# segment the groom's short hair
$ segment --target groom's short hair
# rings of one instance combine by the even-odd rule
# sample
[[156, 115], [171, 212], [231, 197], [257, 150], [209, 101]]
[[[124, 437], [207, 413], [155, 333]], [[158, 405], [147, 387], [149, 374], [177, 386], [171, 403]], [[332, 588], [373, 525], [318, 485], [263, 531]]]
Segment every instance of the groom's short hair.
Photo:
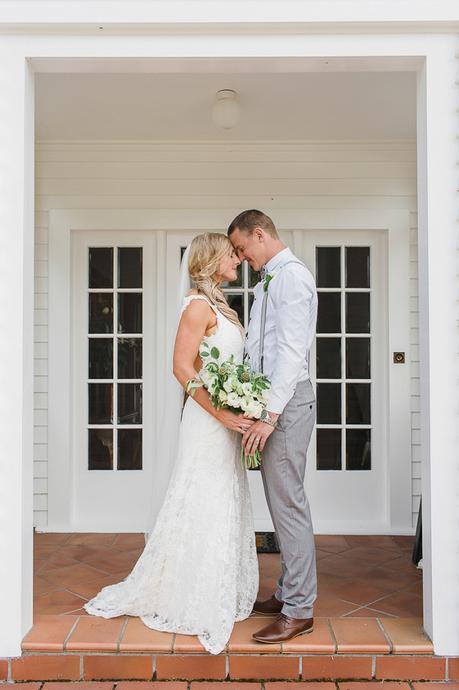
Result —
[[251, 209], [242, 212], [235, 217], [228, 228], [227, 235], [230, 236], [236, 229], [249, 234], [251, 234], [257, 226], [266, 231], [273, 239], [280, 239], [275, 226], [271, 218], [261, 211], [255, 209]]

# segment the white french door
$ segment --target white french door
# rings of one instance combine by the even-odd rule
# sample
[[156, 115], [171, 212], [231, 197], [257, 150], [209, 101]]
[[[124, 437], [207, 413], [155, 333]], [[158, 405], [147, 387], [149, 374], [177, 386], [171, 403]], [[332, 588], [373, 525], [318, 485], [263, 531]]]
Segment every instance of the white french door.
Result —
[[[172, 345], [177, 313], [177, 283], [182, 252], [197, 232], [170, 231], [165, 234], [165, 269], [158, 278], [155, 232], [74, 232], [73, 261], [72, 387], [73, 391], [72, 462], [72, 529], [143, 531], [162, 469], [155, 464], [155, 443], [159, 396], [154, 386], [168, 382], [163, 369], [171, 364], [172, 351], [163, 352], [161, 342]], [[317, 335], [311, 354], [311, 376], [317, 395], [317, 422], [309, 448], [305, 483], [316, 533], [382, 531], [387, 521], [388, 468], [387, 455], [387, 319], [384, 233], [373, 231], [327, 231], [284, 232], [281, 237], [307, 265], [316, 278], [319, 300]], [[237, 281], [223, 286], [227, 299], [247, 328], [257, 274], [245, 263], [240, 266]], [[249, 471], [256, 530], [273, 530], [259, 471]], [[163, 305], [158, 289], [167, 298]]]
[[317, 332], [311, 353], [311, 377], [316, 388], [317, 418], [309, 449], [305, 485], [310, 504], [315, 531], [323, 533], [336, 532], [344, 533], [381, 531], [387, 520], [388, 473], [387, 428], [387, 319], [384, 236], [382, 232], [350, 231], [304, 232], [296, 251], [314, 274], [318, 293], [318, 309]]
[[153, 467], [156, 411], [154, 397], [155, 375], [155, 338], [156, 320], [154, 292], [155, 240], [154, 232], [98, 232], [73, 233], [73, 259], [72, 388], [73, 392], [72, 463], [72, 527], [77, 530], [143, 531], [153, 491]]

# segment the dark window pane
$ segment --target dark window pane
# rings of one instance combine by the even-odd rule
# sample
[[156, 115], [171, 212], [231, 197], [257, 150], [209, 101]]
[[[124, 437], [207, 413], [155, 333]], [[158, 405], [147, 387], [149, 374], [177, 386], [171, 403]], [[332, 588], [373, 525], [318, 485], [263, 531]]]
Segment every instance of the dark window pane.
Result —
[[318, 299], [317, 333], [341, 333], [341, 293], [330, 293], [318, 292]]
[[110, 429], [88, 429], [88, 470], [109, 470], [113, 469], [113, 431]]
[[89, 288], [113, 288], [113, 248], [89, 248]]
[[89, 374], [89, 378], [94, 379], [113, 378], [113, 342], [112, 338], [90, 338], [89, 341], [88, 368]]
[[142, 429], [125, 429], [118, 431], [118, 470], [142, 470]]
[[142, 293], [122, 293], [118, 295], [118, 333], [142, 333]]
[[370, 288], [370, 247], [346, 247], [346, 287], [353, 288]]
[[248, 273], [249, 283], [248, 287], [251, 288], [255, 287], [255, 286], [260, 280], [260, 274], [257, 270], [256, 272], [249, 264], [248, 269]]
[[346, 383], [346, 424], [371, 424], [370, 398], [370, 388], [371, 384], [361, 383]]
[[341, 383], [317, 383], [317, 424], [341, 424]]
[[371, 470], [371, 429], [346, 429], [346, 470]]
[[113, 294], [107, 293], [89, 293], [89, 333], [113, 333]]
[[341, 470], [341, 429], [317, 429], [317, 470]]
[[111, 383], [96, 383], [92, 384], [88, 384], [88, 424], [112, 424], [112, 395], [113, 387]]
[[118, 424], [142, 424], [142, 384], [138, 383], [118, 384]]
[[346, 333], [370, 333], [370, 293], [346, 293]]
[[142, 248], [138, 247], [130, 248], [124, 247], [118, 249], [118, 287], [123, 288], [142, 288]]
[[230, 294], [226, 293], [226, 298], [231, 308], [237, 312], [241, 324], [244, 324], [244, 309], [243, 294]]
[[237, 268], [237, 279], [234, 281], [230, 281], [232, 282], [226, 281], [221, 284], [222, 289], [223, 288], [234, 287], [242, 287], [243, 285], [243, 277], [242, 268], [243, 264], [241, 262]]
[[316, 341], [317, 345], [317, 378], [341, 378], [341, 338], [322, 338], [318, 337]]
[[346, 377], [349, 378], [363, 379], [370, 378], [370, 338], [346, 338]]
[[340, 257], [341, 247], [316, 247], [316, 281], [317, 287], [341, 287], [341, 278]]
[[118, 379], [138, 379], [142, 378], [142, 338], [118, 338]]

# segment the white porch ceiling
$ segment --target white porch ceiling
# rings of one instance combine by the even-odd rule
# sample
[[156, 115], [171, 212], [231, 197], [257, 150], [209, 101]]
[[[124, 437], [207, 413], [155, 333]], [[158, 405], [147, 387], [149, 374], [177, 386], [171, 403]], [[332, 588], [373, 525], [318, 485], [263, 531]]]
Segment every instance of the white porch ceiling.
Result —
[[[234, 140], [343, 139], [363, 140], [372, 139], [413, 139], [416, 135], [416, 87], [414, 74], [405, 72], [366, 72], [246, 73], [238, 71], [233, 73], [174, 73], [36, 74], [36, 136], [38, 140], [71, 139], [207, 140], [228, 141]], [[230, 131], [220, 130], [212, 123], [210, 112], [216, 91], [225, 87], [238, 91], [242, 112], [239, 124]]]

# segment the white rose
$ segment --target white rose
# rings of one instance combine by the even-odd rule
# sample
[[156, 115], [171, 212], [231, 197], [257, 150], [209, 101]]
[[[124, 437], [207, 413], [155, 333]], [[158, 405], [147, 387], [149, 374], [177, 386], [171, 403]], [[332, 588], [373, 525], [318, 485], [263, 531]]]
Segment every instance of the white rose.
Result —
[[264, 406], [260, 403], [253, 399], [247, 407], [246, 411], [247, 415], [258, 419], [260, 416]]
[[241, 407], [241, 399], [236, 393], [232, 392], [231, 391], [228, 395], [227, 401], [228, 405], [232, 407], [237, 408]]
[[251, 399], [246, 397], [243, 397], [242, 396], [240, 405], [242, 410], [246, 413], [247, 409], [251, 402]]
[[242, 384], [243, 391], [245, 395], [250, 396], [252, 395], [252, 384], [249, 382]]
[[231, 379], [226, 380], [223, 385], [224, 390], [228, 393], [231, 393], [234, 389]]
[[220, 390], [219, 393], [219, 400], [222, 402], [226, 402], [228, 397], [228, 395], [224, 390]]

